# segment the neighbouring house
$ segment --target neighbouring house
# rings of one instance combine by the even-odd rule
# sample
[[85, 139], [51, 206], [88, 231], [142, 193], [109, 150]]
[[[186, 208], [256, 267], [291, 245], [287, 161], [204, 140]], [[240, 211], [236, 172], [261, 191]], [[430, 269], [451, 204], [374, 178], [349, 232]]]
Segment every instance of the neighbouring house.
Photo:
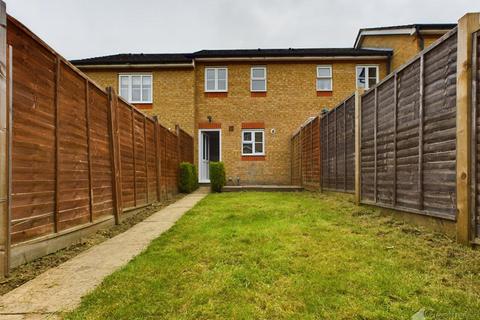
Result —
[[176, 124], [195, 137], [195, 160], [198, 165], [200, 182], [209, 183], [208, 162], [221, 160], [226, 164], [228, 184], [291, 184], [291, 150], [290, 139], [293, 131], [309, 117], [318, 115], [323, 109], [331, 109], [358, 88], [368, 88], [382, 79], [394, 68], [398, 67], [455, 26], [454, 24], [420, 24], [403, 26], [360, 29], [353, 48], [205, 50], [182, 54], [122, 54], [71, 61], [102, 87], [113, 86], [124, 99], [149, 113], [157, 116], [161, 124], [172, 129]]

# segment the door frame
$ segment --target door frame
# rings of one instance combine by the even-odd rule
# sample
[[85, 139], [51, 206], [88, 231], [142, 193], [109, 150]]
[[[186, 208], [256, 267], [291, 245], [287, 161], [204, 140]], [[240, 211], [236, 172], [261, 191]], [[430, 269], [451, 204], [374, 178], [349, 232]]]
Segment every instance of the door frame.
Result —
[[203, 149], [202, 142], [203, 144], [202, 133], [203, 132], [218, 132], [219, 134], [219, 161], [222, 161], [222, 138], [221, 129], [198, 129], [198, 175], [199, 183], [210, 183], [210, 180], [201, 180], [201, 168], [200, 170], [201, 162], [201, 158], [202, 154], [201, 153]]

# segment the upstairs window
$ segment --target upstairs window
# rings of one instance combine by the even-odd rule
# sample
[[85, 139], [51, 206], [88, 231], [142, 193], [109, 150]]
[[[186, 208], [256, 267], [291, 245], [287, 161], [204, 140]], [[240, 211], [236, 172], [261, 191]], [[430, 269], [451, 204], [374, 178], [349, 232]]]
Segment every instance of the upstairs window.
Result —
[[377, 83], [378, 83], [378, 66], [357, 66], [356, 69], [357, 88], [359, 89], [361, 88], [368, 89], [372, 87]]
[[260, 67], [256, 66], [251, 68], [251, 92], [266, 92], [267, 90], [266, 69], [266, 67]]
[[205, 68], [205, 92], [228, 92], [228, 69], [225, 67], [216, 67], [214, 68]]
[[250, 156], [265, 155], [264, 146], [264, 129], [258, 129], [256, 130], [242, 130], [242, 155], [246, 156]]
[[126, 100], [131, 103], [152, 103], [152, 75], [132, 74], [128, 75], [119, 75], [119, 87], [120, 96]]
[[317, 91], [332, 91], [333, 89], [332, 70], [332, 66], [328, 65], [324, 65], [320, 66], [317, 66], [317, 74], [316, 87]]

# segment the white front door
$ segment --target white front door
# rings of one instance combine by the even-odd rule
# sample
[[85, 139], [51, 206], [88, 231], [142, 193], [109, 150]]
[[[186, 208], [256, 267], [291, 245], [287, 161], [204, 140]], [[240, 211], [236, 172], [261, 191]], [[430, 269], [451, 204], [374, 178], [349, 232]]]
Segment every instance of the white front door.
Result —
[[200, 166], [199, 171], [200, 177], [199, 181], [202, 183], [210, 183], [209, 174], [210, 151], [210, 139], [209, 135], [205, 132], [201, 132], [201, 139], [200, 162]]

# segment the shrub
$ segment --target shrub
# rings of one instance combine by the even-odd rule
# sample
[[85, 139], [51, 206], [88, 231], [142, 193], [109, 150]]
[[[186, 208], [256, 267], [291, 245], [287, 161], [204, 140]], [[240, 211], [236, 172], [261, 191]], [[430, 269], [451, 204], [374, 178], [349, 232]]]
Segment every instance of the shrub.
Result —
[[196, 173], [197, 171], [195, 166], [190, 163], [186, 162], [182, 162], [180, 165], [179, 172], [180, 177], [179, 178], [179, 188], [180, 192], [185, 193], [190, 193], [197, 189], [198, 187], [198, 178]]
[[211, 188], [212, 192], [221, 192], [223, 187], [226, 183], [226, 179], [225, 170], [223, 162], [210, 162], [209, 170], [210, 172], [210, 180]]

